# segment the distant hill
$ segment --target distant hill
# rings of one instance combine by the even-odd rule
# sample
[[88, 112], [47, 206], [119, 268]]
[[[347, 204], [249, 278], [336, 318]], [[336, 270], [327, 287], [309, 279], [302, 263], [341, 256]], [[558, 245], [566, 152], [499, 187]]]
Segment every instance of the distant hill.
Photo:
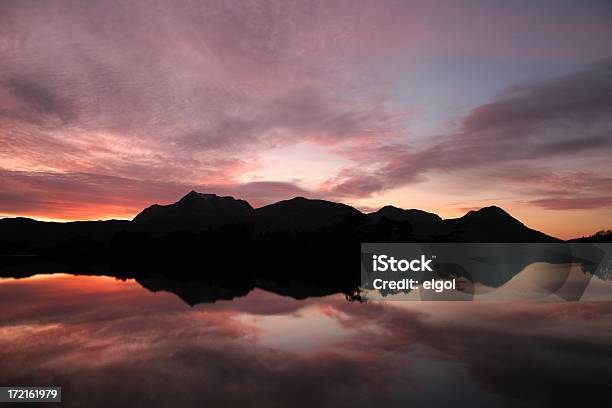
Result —
[[145, 209], [134, 218], [132, 228], [159, 232], [169, 232], [175, 230], [187, 230], [198, 231], [230, 224], [252, 223], [254, 219], [254, 210], [248, 202], [230, 197], [219, 196], [215, 194], [204, 194], [192, 191], [174, 204], [164, 205], [155, 204]]
[[78, 221], [62, 223], [58, 222], [43, 222], [27, 218], [19, 217], [0, 219], [0, 255], [31, 253], [33, 249], [65, 247], [63, 248], [82, 248], [86, 246], [98, 246], [109, 241], [118, 233], [128, 228], [129, 221], [118, 220], [96, 221]]
[[591, 242], [595, 243], [600, 242], [612, 242], [612, 230], [601, 230], [592, 235], [585, 237], [578, 238], [570, 240], [570, 242]]
[[437, 214], [431, 213], [416, 209], [402, 209], [389, 205], [367, 215], [370, 220], [377, 221], [384, 217], [390, 220], [403, 222], [404, 221], [415, 223], [434, 223], [443, 220]]
[[459, 242], [542, 242], [561, 241], [543, 233], [527, 227], [502, 209], [495, 206], [489, 206], [476, 211], [470, 211], [461, 218], [455, 219], [444, 220], [443, 223], [449, 226], [451, 230], [450, 236], [451, 241], [455, 240]]
[[[190, 304], [240, 297], [255, 287], [298, 298], [344, 292], [350, 300], [359, 298], [359, 271], [361, 266], [359, 254], [360, 243], [374, 242], [471, 243], [525, 243], [556, 242], [560, 240], [526, 226], [499, 207], [486, 207], [455, 219], [441, 219], [438, 215], [414, 209], [407, 210], [389, 206], [367, 215], [350, 206], [329, 201], [298, 197], [255, 209], [244, 200], [192, 191], [175, 203], [167, 205], [151, 205], [130, 221], [43, 222], [25, 218], [0, 218], [0, 276], [25, 276], [34, 273], [64, 272], [109, 274], [123, 279], [134, 278], [151, 290], [170, 290]], [[487, 276], [487, 282], [503, 283], [512, 277], [512, 273]], [[594, 242], [612, 241], [609, 232], [585, 238]]]
[[200, 231], [229, 225], [246, 224], [252, 224], [261, 232], [277, 230], [309, 230], [329, 226], [342, 221], [352, 216], [363, 216], [358, 210], [347, 205], [323, 200], [308, 199], [303, 197], [298, 197], [268, 205], [254, 210], [248, 202], [230, 197], [224, 197], [213, 194], [204, 194], [192, 191], [177, 202], [169, 205], [152, 205], [141, 212], [133, 220], [131, 229], [159, 232], [166, 232], [183, 230]]
[[350, 206], [343, 204], [322, 200], [307, 199], [303, 197], [297, 197], [289, 200], [282, 201], [259, 208], [255, 210], [256, 216], [256, 223], [258, 231], [287, 230], [296, 230], [313, 229], [327, 227], [346, 220], [352, 217], [359, 217], [364, 215], [361, 212]]
[[438, 215], [418, 210], [404, 210], [391, 206], [387, 206], [374, 213], [369, 214], [368, 218], [372, 221], [377, 221], [379, 225], [384, 224], [388, 227], [389, 221], [410, 225], [410, 233], [408, 238], [403, 234], [402, 240], [409, 240], [413, 242], [552, 242], [560, 240], [527, 227], [502, 209], [496, 206], [486, 207], [476, 211], [470, 211], [460, 218], [443, 220]]
[[[123, 248], [126, 255], [132, 247], [147, 250], [150, 240], [181, 232], [181, 242], [188, 247], [191, 241], [195, 252], [198, 247], [195, 243], [206, 232], [207, 242], [228, 243], [249, 239], [252, 244], [265, 249], [265, 245], [284, 243], [289, 233], [300, 239], [317, 242], [332, 238], [337, 242], [487, 242], [554, 242], [559, 240], [526, 226], [499, 207], [486, 207], [455, 219], [441, 219], [438, 215], [415, 209], [404, 209], [388, 206], [367, 215], [350, 206], [329, 201], [297, 197], [255, 209], [244, 200], [192, 191], [176, 202], [168, 205], [153, 205], [145, 209], [131, 221], [94, 221], [61, 223], [43, 222], [25, 218], [0, 218], [0, 255], [23, 254], [85, 254], [105, 254]], [[580, 239], [595, 242], [612, 241], [611, 233], [602, 233]], [[177, 246], [177, 238], [168, 238], [158, 250], [164, 252], [163, 245]], [[269, 236], [264, 240], [256, 237], [262, 234]]]

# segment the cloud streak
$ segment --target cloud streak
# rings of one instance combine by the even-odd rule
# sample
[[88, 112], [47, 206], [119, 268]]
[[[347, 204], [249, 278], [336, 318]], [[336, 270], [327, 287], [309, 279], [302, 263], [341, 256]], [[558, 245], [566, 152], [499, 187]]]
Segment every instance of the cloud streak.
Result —
[[[346, 177], [338, 177], [328, 183], [332, 192], [347, 196], [373, 193], [403, 185], [421, 182], [434, 172], [455, 173], [457, 179], [491, 179], [512, 186], [509, 180], [519, 181], [525, 185], [550, 182], [549, 188], [558, 187], [573, 196], [566, 204], [555, 205], [547, 199], [536, 199], [532, 203], [550, 208], [593, 208], [610, 205], [609, 198], [592, 196], [601, 193], [610, 187], [610, 167], [608, 159], [612, 153], [612, 119], [609, 114], [612, 109], [612, 60], [608, 59], [576, 73], [558, 78], [519, 85], [504, 91], [497, 100], [475, 108], [464, 118], [459, 132], [444, 136], [422, 148], [409, 148], [397, 145], [392, 148], [385, 146], [364, 147], [368, 154], [359, 151], [350, 153], [357, 161], [377, 161], [377, 168], [370, 172], [361, 171], [360, 166], [345, 171]], [[583, 177], [569, 189], [569, 176], [565, 176], [565, 186], [559, 186], [558, 182], [567, 171], [567, 162], [574, 163], [578, 175], [592, 174], [590, 178]], [[546, 174], [535, 179], [521, 176], [525, 169], [536, 169], [548, 166]], [[502, 169], [516, 167], [506, 174]]]
[[[535, 208], [609, 208], [608, 195], [586, 184], [554, 192], [542, 179], [513, 182], [508, 178], [526, 168], [561, 177], [590, 172], [593, 179], [609, 177], [612, 171], [606, 161], [611, 149], [610, 59], [588, 66], [585, 62], [605, 57], [612, 32], [610, 8], [597, 2], [577, 6], [548, 3], [510, 7], [506, 3], [394, 1], [253, 1], [136, 1], [111, 0], [89, 4], [71, 0], [46, 3], [3, 1], [0, 7], [0, 184], [5, 190], [0, 199], [0, 212], [70, 218], [126, 216], [153, 202], [171, 202], [193, 187], [234, 194], [260, 205], [297, 194], [344, 200], [356, 205], [372, 206], [385, 204], [371, 199], [398, 189], [449, 178], [467, 194], [470, 182], [477, 179], [482, 189], [512, 191], [516, 199]], [[578, 66], [575, 73], [526, 82], [509, 87], [487, 103], [472, 107], [467, 114], [437, 120], [459, 120], [459, 127], [428, 139], [414, 132], [421, 108], [432, 101], [407, 102], [401, 95], [411, 93], [390, 71], [412, 72], [414, 65], [433, 57], [454, 55], [515, 61], [544, 61]], [[328, 174], [311, 175], [289, 162], [272, 176], [266, 170], [274, 151], [306, 144], [326, 152]], [[307, 160], [314, 170], [323, 168], [298, 147], [289, 160]]]
[[0, 170], [0, 213], [14, 213], [55, 218], [90, 219], [97, 214], [105, 214], [106, 217], [131, 218], [152, 202], [171, 203], [192, 189], [207, 191], [221, 195], [229, 195], [243, 197], [256, 207], [288, 197], [299, 196], [316, 196], [317, 192], [310, 192], [288, 182], [260, 181], [225, 184], [191, 184], [132, 179], [88, 173], [23, 172]]

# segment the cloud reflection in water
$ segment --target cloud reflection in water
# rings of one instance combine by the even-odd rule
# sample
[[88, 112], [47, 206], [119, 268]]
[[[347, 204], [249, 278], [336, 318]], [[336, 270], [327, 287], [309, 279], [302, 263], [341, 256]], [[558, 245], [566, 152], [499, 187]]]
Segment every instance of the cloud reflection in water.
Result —
[[63, 275], [39, 275], [28, 279], [0, 279], [0, 385], [62, 385], [65, 406], [129, 406], [188, 406], [371, 406], [375, 405], [452, 406], [459, 403], [500, 406], [529, 406], [579, 402], [603, 396], [612, 374], [612, 302], [550, 303], [538, 302], [387, 302], [349, 303], [340, 295], [299, 301], [256, 290], [244, 298], [190, 307], [169, 292], [150, 293], [133, 280], [121, 281], [113, 278]]

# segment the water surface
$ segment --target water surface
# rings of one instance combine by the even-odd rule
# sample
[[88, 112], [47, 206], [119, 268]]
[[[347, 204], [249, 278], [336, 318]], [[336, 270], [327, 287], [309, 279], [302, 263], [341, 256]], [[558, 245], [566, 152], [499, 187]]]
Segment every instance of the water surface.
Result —
[[476, 406], [547, 406], [584, 403], [595, 398], [606, 398], [612, 374], [612, 302], [348, 302], [343, 295], [296, 300], [256, 289], [234, 300], [190, 306], [173, 294], [163, 291], [151, 292], [132, 279], [124, 281], [109, 277], [56, 274], [17, 279], [0, 279], [0, 385], [45, 385], [62, 386], [64, 406], [268, 406], [453, 406], [469, 404]]

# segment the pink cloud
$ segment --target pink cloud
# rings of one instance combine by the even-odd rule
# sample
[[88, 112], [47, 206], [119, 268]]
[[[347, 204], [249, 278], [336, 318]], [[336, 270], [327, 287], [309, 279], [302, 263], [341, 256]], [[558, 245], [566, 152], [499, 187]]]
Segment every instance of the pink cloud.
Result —
[[91, 219], [102, 215], [106, 217], [131, 218], [151, 203], [169, 204], [176, 201], [192, 189], [223, 195], [230, 195], [248, 200], [253, 205], [257, 207], [291, 197], [309, 195], [317, 195], [290, 183], [282, 182], [264, 181], [241, 183], [215, 184], [184, 184], [106, 176], [97, 174], [81, 173], [23, 172], [0, 170], [0, 213], [29, 215], [65, 219]]
[[544, 198], [530, 201], [530, 203], [539, 207], [556, 210], [587, 209], [606, 207], [612, 206], [612, 196], [606, 196], [602, 197], [575, 197], [569, 198], [565, 197], [553, 198]]
[[[605, 60], [576, 73], [555, 79], [524, 84], [508, 90], [497, 100], [474, 109], [464, 118], [461, 130], [456, 133], [436, 138], [423, 146], [412, 147], [396, 144], [374, 144], [361, 146], [353, 151], [344, 151], [358, 163], [327, 182], [323, 187], [338, 195], [359, 197], [406, 185], [423, 182], [434, 172], [452, 173], [459, 184], [467, 184], [476, 177], [480, 183], [496, 181], [524, 187], [542, 187], [562, 189], [565, 194], [585, 196], [572, 199], [576, 207], [581, 200], [586, 208], [609, 206], [609, 200], [597, 196], [611, 187], [609, 173], [612, 169], [605, 165], [607, 159], [612, 153], [612, 121], [608, 113], [612, 108], [612, 84], [610, 80], [611, 60]], [[604, 163], [603, 167], [592, 168], [592, 163]], [[564, 168], [565, 162], [573, 162], [572, 167]], [[547, 202], [534, 200], [533, 205]]]
[[[571, 75], [512, 87], [498, 98], [469, 112], [459, 132], [407, 146], [413, 136], [409, 130], [415, 107], [403, 106], [385, 73], [386, 64], [410, 64], [411, 60], [433, 55], [503, 56], [511, 59], [590, 60], [606, 53], [612, 25], [596, 4], [589, 7], [511, 6], [496, 4], [362, 1], [358, 5], [342, 1], [306, 2], [256, 1], [240, 5], [230, 2], [149, 2], [117, 0], [87, 5], [70, 0], [44, 4], [5, 1], [0, 7], [0, 52], [0, 178], [5, 190], [0, 211], [7, 213], [46, 213], [50, 216], [86, 217], [92, 211], [105, 211], [91, 216], [128, 214], [151, 202], [172, 201], [194, 186], [234, 194], [262, 204], [296, 194], [349, 200], [428, 180], [433, 173], [487, 172], [503, 163], [531, 165], [545, 161], [560, 161], [575, 154], [600, 160], [609, 152], [609, 61], [604, 61]], [[240, 176], [261, 168], [262, 151], [305, 142], [313, 143], [352, 163], [312, 192], [287, 181], [302, 178], [300, 174], [280, 174], [266, 184], [244, 183]], [[587, 164], [578, 163], [570, 171], [584, 171]]]

